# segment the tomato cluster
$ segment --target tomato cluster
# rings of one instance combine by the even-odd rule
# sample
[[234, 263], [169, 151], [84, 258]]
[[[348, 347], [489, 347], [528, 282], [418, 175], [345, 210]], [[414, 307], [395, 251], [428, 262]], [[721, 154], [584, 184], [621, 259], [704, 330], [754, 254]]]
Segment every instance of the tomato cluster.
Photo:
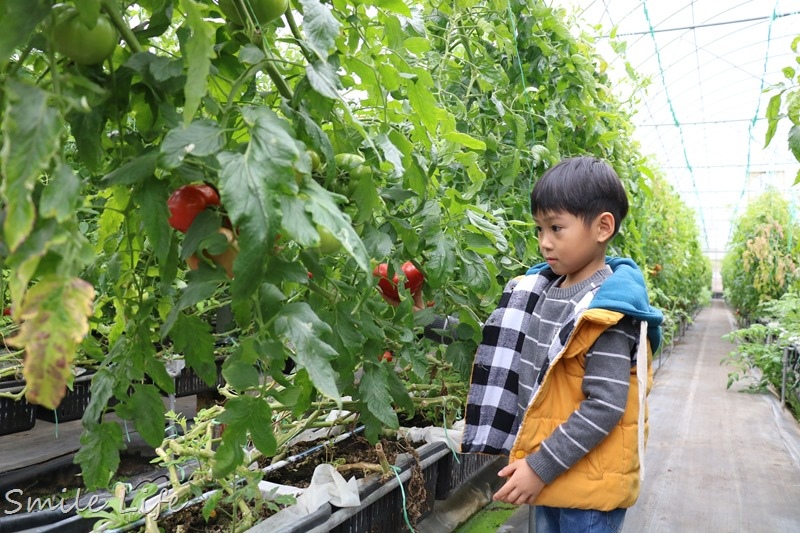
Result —
[[[384, 296], [392, 300], [399, 300], [399, 295], [398, 289], [399, 283], [399, 278], [396, 272], [390, 281], [388, 274], [388, 263], [380, 263], [373, 271], [373, 276], [379, 277], [378, 287]], [[424, 283], [424, 276], [411, 261], [407, 261], [400, 267], [406, 278], [404, 287], [410, 291], [413, 296], [420, 292]]]

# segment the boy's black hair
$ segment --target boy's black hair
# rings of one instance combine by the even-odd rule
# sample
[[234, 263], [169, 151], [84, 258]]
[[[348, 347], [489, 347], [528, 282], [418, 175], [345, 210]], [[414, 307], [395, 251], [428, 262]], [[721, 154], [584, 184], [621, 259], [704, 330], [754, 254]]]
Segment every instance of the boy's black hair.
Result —
[[604, 161], [593, 157], [582, 156], [563, 160], [545, 172], [535, 184], [531, 193], [531, 212], [535, 217], [537, 213], [558, 212], [567, 212], [584, 220], [587, 224], [603, 212], [609, 212], [614, 216], [615, 226], [613, 235], [617, 234], [629, 207], [627, 196], [621, 180], [611, 166]]

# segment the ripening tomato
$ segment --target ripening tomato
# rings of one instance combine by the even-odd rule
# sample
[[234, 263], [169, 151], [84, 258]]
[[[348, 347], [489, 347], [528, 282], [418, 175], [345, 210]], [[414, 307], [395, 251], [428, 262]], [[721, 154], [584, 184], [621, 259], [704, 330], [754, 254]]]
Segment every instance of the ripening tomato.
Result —
[[215, 189], [205, 184], [189, 184], [181, 187], [175, 190], [170, 196], [167, 202], [170, 213], [170, 217], [168, 221], [171, 227], [184, 233], [188, 230], [191, 225], [198, 214], [210, 205], [220, 205], [220, 199]]
[[[226, 228], [220, 228], [216, 230], [227, 238], [228, 246], [225, 251], [219, 254], [211, 254], [204, 250], [204, 255], [210, 259], [216, 264], [224, 269], [229, 278], [233, 280], [233, 263], [238, 255], [239, 249], [238, 242], [232, 231]], [[187, 264], [191, 270], [196, 270], [199, 266], [200, 259], [194, 254], [187, 258]]]
[[391, 351], [387, 350], [382, 355], [379, 360], [382, 361], [380, 362], [385, 361], [391, 363], [393, 360], [393, 354]]
[[12, 313], [12, 311], [10, 307], [5, 307], [2, 312], [2, 315], [5, 316], [10, 316]]

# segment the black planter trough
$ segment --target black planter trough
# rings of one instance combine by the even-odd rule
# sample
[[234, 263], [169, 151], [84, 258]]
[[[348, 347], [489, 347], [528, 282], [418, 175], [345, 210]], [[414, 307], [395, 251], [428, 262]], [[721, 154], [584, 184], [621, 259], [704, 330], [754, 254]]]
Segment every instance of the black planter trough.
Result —
[[[16, 433], [29, 430], [34, 427], [36, 420], [36, 406], [28, 403], [24, 397], [18, 400], [14, 400], [9, 398], [0, 398], [0, 436]], [[25, 381], [12, 381], [3, 383], [0, 387], [0, 392], [5, 393], [19, 393], [25, 386]]]

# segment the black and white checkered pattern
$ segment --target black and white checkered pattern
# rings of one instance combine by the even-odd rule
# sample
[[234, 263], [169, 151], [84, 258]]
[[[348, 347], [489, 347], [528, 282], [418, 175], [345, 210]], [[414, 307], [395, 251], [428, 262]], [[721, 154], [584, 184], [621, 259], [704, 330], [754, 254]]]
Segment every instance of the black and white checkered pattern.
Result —
[[462, 452], [469, 453], [505, 454], [510, 452], [518, 426], [517, 415], [518, 376], [519, 360], [533, 311], [539, 296], [549, 280], [544, 274], [516, 277], [507, 284], [498, 306], [485, 323], [483, 329], [483, 339], [477, 351], [472, 373], [472, 380], [466, 410], [466, 424], [462, 444]]

